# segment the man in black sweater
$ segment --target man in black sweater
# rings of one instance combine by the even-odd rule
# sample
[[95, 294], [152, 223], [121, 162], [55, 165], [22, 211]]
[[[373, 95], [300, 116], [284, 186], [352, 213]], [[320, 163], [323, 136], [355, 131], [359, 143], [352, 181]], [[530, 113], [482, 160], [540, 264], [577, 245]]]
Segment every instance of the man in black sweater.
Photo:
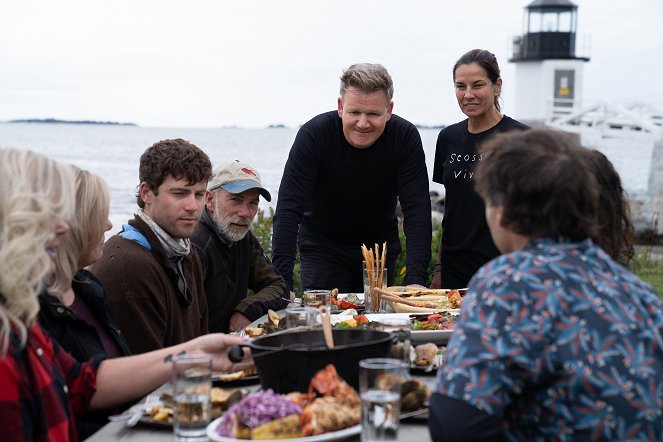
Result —
[[292, 146], [280, 186], [273, 233], [273, 261], [291, 288], [293, 284], [293, 270], [297, 245], [300, 251], [302, 287], [306, 289], [326, 289], [337, 288], [342, 292], [357, 292], [363, 290], [361, 245], [387, 244], [387, 277], [391, 285], [396, 271], [395, 264], [401, 248], [398, 235], [398, 222], [396, 214], [397, 198], [403, 211], [407, 253], [405, 283], [424, 285], [427, 281], [427, 267], [430, 260], [431, 236], [431, 217], [427, 170], [420, 134], [414, 125], [392, 113], [393, 82], [387, 70], [381, 65], [364, 63], [350, 66], [342, 75], [338, 110], [318, 115], [301, 127]]
[[[204, 284], [209, 312], [209, 331], [216, 332], [238, 331], [268, 312], [269, 308], [277, 310], [287, 307], [289, 291], [285, 282], [270, 260], [265, 255], [259, 242], [249, 229], [258, 210], [259, 195], [271, 202], [271, 195], [262, 185], [258, 172], [249, 165], [235, 161], [215, 169], [207, 187], [205, 208], [191, 240], [198, 249], [205, 272]], [[247, 297], [247, 290], [251, 290], [253, 294]]]

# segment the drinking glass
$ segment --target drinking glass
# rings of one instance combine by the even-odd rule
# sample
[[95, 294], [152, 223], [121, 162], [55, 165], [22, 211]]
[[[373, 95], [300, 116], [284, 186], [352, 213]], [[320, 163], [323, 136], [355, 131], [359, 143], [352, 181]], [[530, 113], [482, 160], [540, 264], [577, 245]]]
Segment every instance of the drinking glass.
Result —
[[331, 290], [304, 290], [302, 297], [302, 306], [314, 307], [318, 308], [324, 304], [330, 312], [331, 308]]
[[401, 382], [406, 378], [407, 366], [402, 360], [386, 358], [371, 358], [359, 361], [359, 391], [361, 399], [361, 438], [362, 442], [385, 441], [394, 441], [398, 440], [400, 405]]
[[381, 300], [381, 295], [374, 290], [375, 286], [385, 291], [387, 287], [387, 269], [385, 268], [381, 271], [377, 269], [368, 270], [364, 267], [364, 301], [366, 312], [373, 313], [384, 312], [388, 312], [387, 301]]
[[173, 366], [172, 385], [175, 404], [173, 427], [176, 441], [187, 441], [206, 440], [206, 428], [210, 421], [210, 394], [212, 386], [211, 371], [211, 355], [193, 354], [184, 354], [173, 357]]
[[316, 309], [311, 307], [294, 306], [296, 307], [288, 307], [286, 310], [286, 328], [293, 328], [301, 326], [310, 326], [316, 324]]

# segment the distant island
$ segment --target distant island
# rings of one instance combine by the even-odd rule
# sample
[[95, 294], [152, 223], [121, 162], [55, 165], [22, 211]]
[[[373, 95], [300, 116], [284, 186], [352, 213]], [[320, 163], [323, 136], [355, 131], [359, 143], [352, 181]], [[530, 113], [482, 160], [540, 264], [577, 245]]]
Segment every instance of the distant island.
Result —
[[416, 127], [420, 129], [442, 129], [446, 127], [446, 125], [429, 125], [415, 124]]
[[51, 118], [47, 118], [45, 119], [19, 119], [6, 121], [6, 123], [29, 123], [52, 124], [74, 124], [97, 125], [110, 125], [133, 126], [138, 126], [134, 123], [128, 123], [105, 121], [83, 120], [63, 120]]

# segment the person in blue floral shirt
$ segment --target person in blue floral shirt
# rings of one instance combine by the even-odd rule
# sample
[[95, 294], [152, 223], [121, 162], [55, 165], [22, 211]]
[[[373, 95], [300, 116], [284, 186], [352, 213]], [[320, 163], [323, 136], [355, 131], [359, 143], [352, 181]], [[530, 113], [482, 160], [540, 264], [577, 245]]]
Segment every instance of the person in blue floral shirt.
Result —
[[445, 366], [438, 372], [438, 383], [431, 399], [429, 424], [432, 440], [591, 441], [663, 440], [663, 303], [653, 287], [643, 282], [592, 242], [601, 226], [597, 216], [600, 188], [592, 171], [588, 153], [574, 139], [557, 132], [539, 129], [496, 136], [482, 147], [483, 158], [477, 169], [476, 189], [486, 204], [486, 218], [495, 243], [502, 254], [482, 267], [471, 280], [456, 328], [447, 349]]

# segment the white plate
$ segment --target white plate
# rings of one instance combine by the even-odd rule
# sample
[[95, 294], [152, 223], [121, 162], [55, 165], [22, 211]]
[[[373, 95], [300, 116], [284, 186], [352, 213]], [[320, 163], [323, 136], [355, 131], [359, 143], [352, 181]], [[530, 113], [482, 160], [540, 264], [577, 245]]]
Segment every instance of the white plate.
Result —
[[355, 294], [359, 300], [363, 301], [364, 299], [364, 293], [356, 292], [352, 293], [339, 293], [337, 296], [337, 298], [341, 299], [345, 298], [351, 294]]
[[[330, 441], [342, 439], [361, 433], [361, 425], [357, 425], [339, 431], [326, 433], [319, 435], [306, 437], [286, 439], [280, 439], [279, 442], [315, 442]], [[217, 434], [216, 429], [222, 418], [217, 418], [208, 425], [207, 430], [207, 436], [210, 441], [225, 442], [241, 442], [245, 439], [239, 439], [224, 437]]]
[[[439, 344], [447, 343], [454, 330], [419, 330], [417, 331], [411, 331], [410, 335], [413, 343], [427, 343], [429, 342]], [[402, 321], [410, 319], [411, 313], [369, 313], [365, 315], [370, 321], [375, 322], [394, 320]]]

